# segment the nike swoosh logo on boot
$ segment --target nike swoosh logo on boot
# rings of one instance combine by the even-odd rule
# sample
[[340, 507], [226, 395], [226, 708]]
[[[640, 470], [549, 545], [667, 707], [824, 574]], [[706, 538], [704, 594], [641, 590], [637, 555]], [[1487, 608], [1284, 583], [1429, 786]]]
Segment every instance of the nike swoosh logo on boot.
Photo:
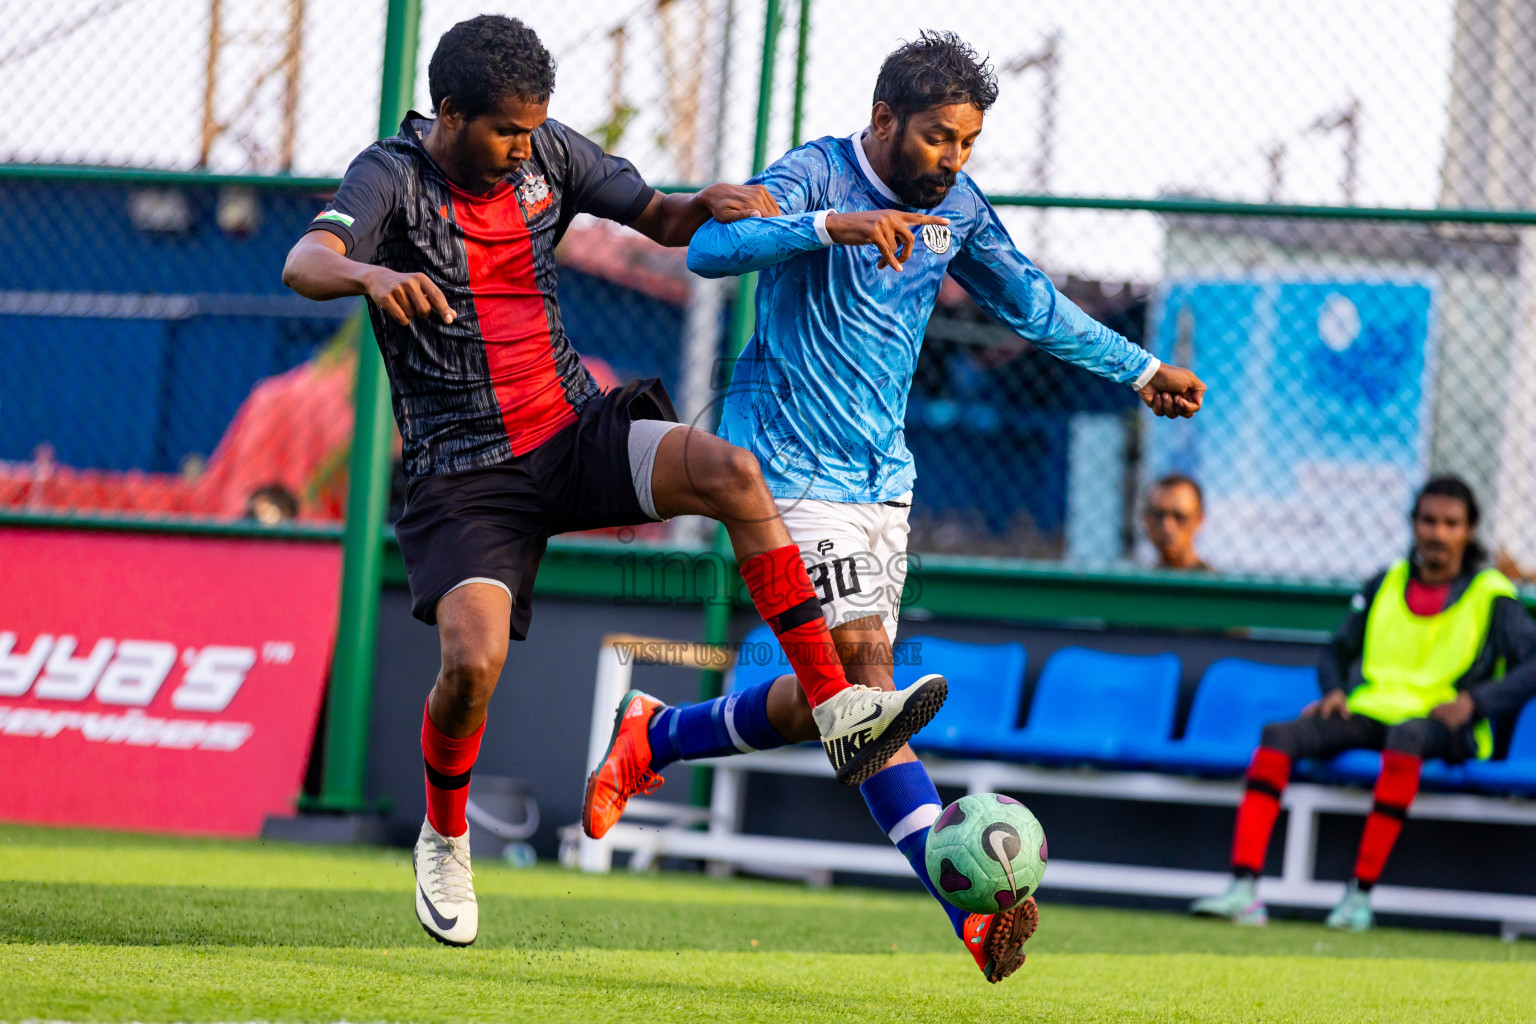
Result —
[[445, 931], [451, 930], [457, 923], [458, 917], [450, 919], [443, 916], [438, 910], [419, 885], [419, 890], [433, 920], [438, 927]]
[[870, 714], [864, 718], [856, 722], [852, 723], [852, 727], [865, 724], [876, 721], [881, 715], [883, 710], [882, 706], [876, 706]]

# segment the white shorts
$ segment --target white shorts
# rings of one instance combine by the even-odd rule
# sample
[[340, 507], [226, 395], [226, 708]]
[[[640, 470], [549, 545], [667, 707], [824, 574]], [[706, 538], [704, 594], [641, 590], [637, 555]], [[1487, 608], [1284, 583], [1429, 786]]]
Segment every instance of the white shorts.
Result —
[[793, 541], [801, 549], [828, 626], [836, 627], [861, 618], [879, 615], [889, 640], [895, 642], [899, 610], [908, 567], [907, 546], [911, 492], [885, 503], [851, 503], [815, 500], [776, 499], [776, 504]]

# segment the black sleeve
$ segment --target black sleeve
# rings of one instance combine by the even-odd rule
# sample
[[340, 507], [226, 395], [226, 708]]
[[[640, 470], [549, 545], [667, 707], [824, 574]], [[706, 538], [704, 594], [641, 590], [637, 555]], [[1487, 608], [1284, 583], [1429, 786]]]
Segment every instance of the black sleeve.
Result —
[[1495, 598], [1490, 627], [1490, 639], [1494, 644], [1497, 655], [1505, 661], [1506, 672], [1502, 678], [1471, 687], [1469, 691], [1479, 714], [1490, 718], [1517, 712], [1531, 698], [1536, 695], [1536, 623], [1518, 599], [1509, 597]]
[[1363, 652], [1366, 626], [1370, 607], [1386, 573], [1381, 573], [1371, 579], [1351, 598], [1348, 612], [1323, 652], [1318, 668], [1321, 691], [1326, 694], [1335, 689], [1352, 690], [1359, 680], [1357, 666]]
[[370, 262], [399, 201], [398, 166], [390, 156], [374, 145], [363, 151], [350, 164], [333, 199], [305, 230], [325, 230], [339, 237], [346, 246], [346, 256], [360, 262]]
[[640, 215], [656, 193], [628, 160], [604, 152], [598, 145], [567, 126], [562, 126], [568, 153], [565, 183], [569, 214], [586, 213], [627, 225]]

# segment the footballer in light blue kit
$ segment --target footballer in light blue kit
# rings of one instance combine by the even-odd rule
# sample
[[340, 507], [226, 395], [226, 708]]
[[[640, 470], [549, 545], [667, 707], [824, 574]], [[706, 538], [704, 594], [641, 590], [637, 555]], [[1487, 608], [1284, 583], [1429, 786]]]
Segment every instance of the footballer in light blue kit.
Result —
[[[785, 524], [804, 557], [851, 682], [893, 689], [892, 645], [906, 569], [907, 520], [916, 468], [903, 436], [906, 404], [924, 332], [947, 272], [994, 318], [1055, 356], [1134, 389], [1159, 416], [1190, 416], [1199, 409], [1205, 386], [1190, 371], [1164, 364], [1086, 314], [1056, 290], [1047, 276], [1019, 252], [978, 186], [962, 170], [998, 91], [992, 68], [953, 33], [925, 33], [888, 56], [877, 78], [871, 124], [846, 138], [824, 137], [791, 151], [750, 182], [767, 188], [782, 215], [703, 225], [689, 244], [688, 266], [706, 278], [761, 271], [756, 294], [756, 331], [736, 367], [723, 409], [720, 436], [754, 453]], [[1030, 894], [998, 914], [968, 914], [944, 900], [924, 870], [924, 842], [943, 805], [921, 762], [905, 747], [860, 787], [873, 816], [948, 914], [953, 927], [989, 981], [1001, 981], [1024, 963], [1023, 944], [1036, 928], [1038, 911]], [[818, 737], [808, 706], [793, 675], [696, 706], [650, 708], [649, 765], [616, 766], [653, 772], [674, 761], [763, 748], [765, 734], [789, 744]]]

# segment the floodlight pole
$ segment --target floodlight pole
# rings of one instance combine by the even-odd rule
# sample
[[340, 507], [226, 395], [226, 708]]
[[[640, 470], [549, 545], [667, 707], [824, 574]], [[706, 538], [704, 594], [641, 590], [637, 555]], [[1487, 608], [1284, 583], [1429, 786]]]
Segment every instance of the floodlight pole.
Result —
[[[355, 429], [350, 455], [347, 515], [343, 544], [342, 586], [337, 638], [328, 694], [320, 808], [335, 811], [366, 810], [365, 777], [375, 663], [379, 599], [382, 580], [382, 535], [390, 482], [391, 411], [384, 367], [368, 315], [362, 314], [355, 397]], [[388, 0], [379, 120], [379, 137], [393, 136], [410, 105], [414, 88], [421, 0]]]

